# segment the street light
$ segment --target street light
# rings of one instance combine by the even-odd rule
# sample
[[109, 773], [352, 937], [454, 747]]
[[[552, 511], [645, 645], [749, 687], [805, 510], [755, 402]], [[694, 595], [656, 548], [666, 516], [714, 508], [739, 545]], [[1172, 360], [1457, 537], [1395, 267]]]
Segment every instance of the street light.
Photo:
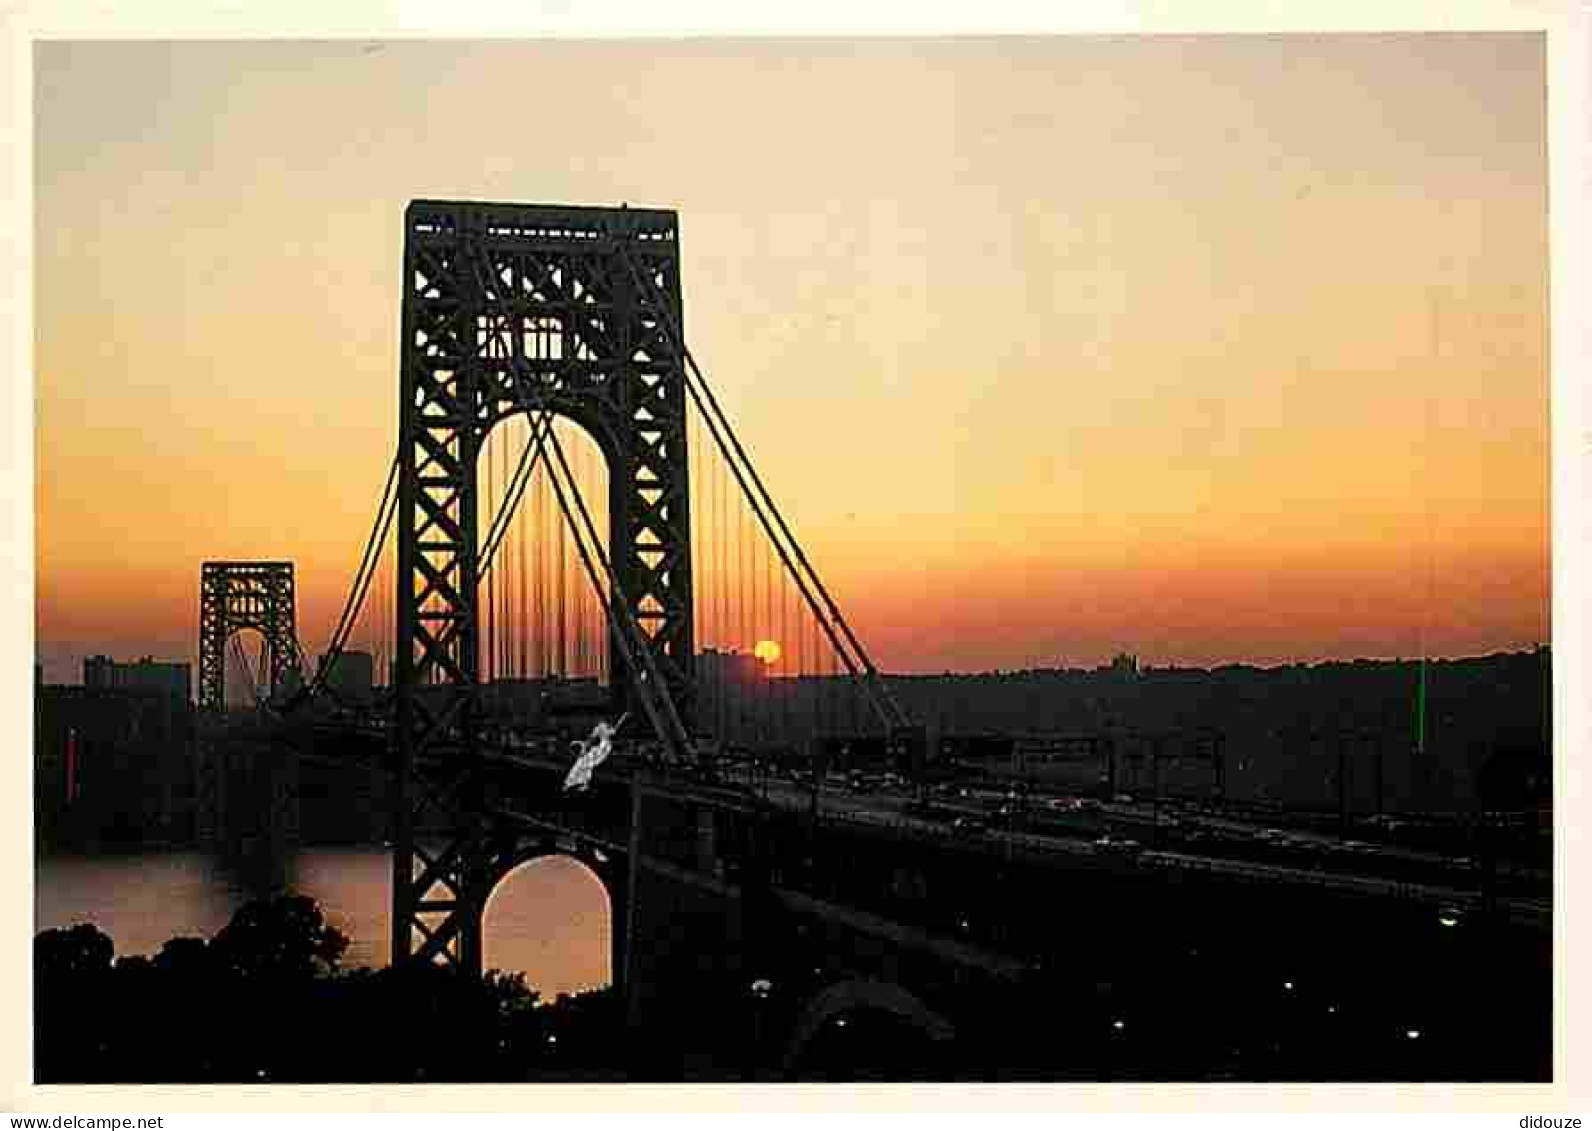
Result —
[[769, 979], [759, 978], [752, 981], [749, 988], [753, 999], [753, 1040], [748, 1051], [751, 1058], [751, 1069], [755, 1071], [762, 1052], [764, 1041], [764, 1016], [768, 1000], [772, 992], [773, 984]]

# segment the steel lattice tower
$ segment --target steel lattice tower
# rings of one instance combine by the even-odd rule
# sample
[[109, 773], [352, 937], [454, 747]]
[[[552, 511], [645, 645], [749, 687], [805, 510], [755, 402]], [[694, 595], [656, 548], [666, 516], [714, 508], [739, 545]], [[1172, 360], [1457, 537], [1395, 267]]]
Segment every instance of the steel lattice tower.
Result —
[[[608, 469], [609, 553], [614, 573], [613, 602], [625, 601], [675, 710], [688, 727], [693, 696], [692, 591], [684, 361], [667, 328], [682, 325], [676, 214], [671, 211], [415, 201], [406, 211], [400, 384], [397, 627], [397, 745], [400, 792], [394, 841], [393, 959], [449, 962], [478, 975], [481, 969], [481, 914], [492, 885], [500, 831], [492, 821], [477, 735], [478, 611], [477, 457], [491, 428], [511, 414], [551, 411], [581, 424], [602, 451]], [[621, 646], [611, 648], [615, 712], [629, 709], [637, 694]], [[415, 844], [415, 829], [441, 833], [443, 846], [437, 853]]]
[[225, 650], [228, 639], [242, 629], [256, 629], [264, 638], [269, 657], [269, 697], [284, 689], [289, 674], [298, 672], [293, 564], [289, 562], [207, 562], [202, 565], [200, 595], [199, 646], [200, 667], [199, 710], [221, 712], [225, 707]]

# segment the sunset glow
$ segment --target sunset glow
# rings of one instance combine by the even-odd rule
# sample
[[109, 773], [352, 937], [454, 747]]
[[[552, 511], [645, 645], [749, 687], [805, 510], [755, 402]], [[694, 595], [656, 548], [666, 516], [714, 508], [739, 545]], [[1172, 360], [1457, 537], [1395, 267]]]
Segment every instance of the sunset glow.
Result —
[[[409, 43], [41, 43], [36, 54], [37, 630], [48, 679], [75, 682], [84, 654], [193, 658], [201, 560], [286, 557], [297, 565], [299, 634], [313, 652], [337, 622], [395, 445], [402, 210], [415, 197], [655, 205], [679, 210], [685, 320], [691, 346], [798, 539], [881, 667], [899, 672], [1097, 664], [1124, 650], [1157, 664], [1474, 654], [1546, 642], [1549, 632], [1544, 48], [1532, 35], [1334, 36], [901, 42]], [[777, 607], [744, 634], [705, 603], [716, 644], [782, 633]], [[702, 578], [727, 587], [762, 584], [756, 570], [703, 552]], [[537, 121], [530, 134], [502, 129], [507, 106]], [[755, 646], [765, 664], [782, 654], [772, 635]]]

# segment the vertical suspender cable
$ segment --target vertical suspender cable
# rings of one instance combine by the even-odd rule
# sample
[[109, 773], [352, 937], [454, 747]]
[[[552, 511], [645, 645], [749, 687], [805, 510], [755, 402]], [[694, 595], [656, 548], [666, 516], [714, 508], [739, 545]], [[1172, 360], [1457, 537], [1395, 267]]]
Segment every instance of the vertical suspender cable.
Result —
[[[692, 752], [691, 742], [660, 674], [646, 637], [627, 602], [619, 601], [609, 606], [618, 610], [622, 637], [632, 654], [626, 657], [631, 670], [638, 671], [637, 687], [642, 705], [660, 738], [685, 756]], [[578, 525], [560, 482], [560, 476], [573, 482], [574, 478], [555, 433], [551, 438], [551, 450], [558, 469], [550, 478], [594, 592], [600, 593], [604, 587], [600, 577], [605, 578], [609, 588], [617, 585], [612, 565], [597, 536], [596, 529], [578, 491], [573, 491], [574, 512], [578, 512], [580, 521]], [[600, 576], [593, 563], [593, 556], [603, 569]], [[591, 552], [586, 549], [588, 538], [592, 544]]]
[[546, 677], [547, 631], [546, 586], [548, 569], [547, 556], [548, 536], [545, 511], [546, 485], [543, 477], [536, 481], [534, 500], [533, 537], [534, 574], [532, 587], [535, 610], [535, 629], [533, 654], [534, 674], [539, 678]]
[[[483, 663], [485, 682], [489, 684], [493, 679], [494, 651], [496, 625], [495, 570], [485, 578], [487, 590], [485, 596], [486, 628], [483, 642], [485, 654]], [[489, 514], [493, 513], [496, 503], [495, 493], [496, 481], [492, 450], [490, 446], [481, 454], [486, 465], [486, 487], [485, 498], [477, 507], [478, 512], [484, 509]], [[476, 596], [477, 609], [482, 607], [479, 592]]]
[[809, 706], [809, 738], [815, 737], [821, 728], [821, 718], [823, 685], [816, 623], [809, 619], [807, 623], [808, 646], [807, 651], [807, 665], [809, 672], [810, 687]]
[[[495, 580], [498, 626], [496, 643], [495, 678], [501, 680], [506, 677], [507, 667], [506, 659], [513, 619], [509, 614], [509, 579], [507, 565]], [[502, 430], [499, 435], [498, 452], [498, 480], [503, 489], [503, 505], [508, 506], [512, 501], [508, 490], [509, 482], [505, 458], [507, 450], [507, 430]], [[507, 538], [512, 516], [510, 512], [505, 521], [503, 538]]]
[[781, 690], [780, 694], [781, 742], [788, 740], [791, 723], [791, 711], [790, 694], [792, 682], [788, 675], [799, 660], [800, 652], [799, 643], [789, 636], [789, 588], [782, 583], [779, 588], [780, 611], [779, 616], [779, 639], [781, 648], [789, 651], [781, 656]]
[[[517, 647], [518, 656], [517, 675], [522, 681], [530, 676], [528, 662], [528, 638], [530, 630], [530, 619], [527, 594], [526, 517], [522, 509], [515, 526], [518, 580], [519, 632]], [[516, 417], [528, 430], [529, 422], [522, 417]]]
[[[567, 639], [566, 564], [568, 552], [567, 535], [564, 523], [558, 524], [556, 622], [556, 670], [559, 678], [566, 678], [569, 670], [567, 659]], [[557, 431], [556, 424], [551, 437], [556, 441]]]
[[747, 592], [751, 583], [748, 547], [743, 511], [737, 506], [737, 540], [736, 547], [738, 578], [737, 605], [737, 666], [743, 668], [743, 688], [740, 696], [742, 735], [751, 734], [753, 697], [755, 691], [755, 661], [748, 655], [752, 643], [748, 640], [747, 613]]
[[[761, 563], [759, 570], [761, 585], [761, 598], [758, 614], [760, 628], [757, 637], [759, 642], [771, 639], [774, 633], [771, 614], [772, 602], [772, 579], [770, 553], [766, 542], [759, 540]], [[761, 664], [761, 687], [762, 691], [761, 730], [764, 743], [768, 742], [773, 730], [775, 711], [774, 665], [764, 660]]]
[[[853, 676], [864, 682], [871, 704], [888, 727], [906, 719], [861, 645], [788, 528], [735, 433], [684, 340], [682, 332], [666, 302], [654, 300], [657, 320], [684, 362], [683, 373], [687, 390], [698, 405], [713, 436], [771, 542], [840, 656]], [[622, 240], [615, 245], [641, 292], [655, 297], [659, 283], [643, 274]]]
[[[586, 606], [585, 593], [577, 578], [572, 575], [570, 603], [571, 621], [572, 678], [579, 678], [585, 674], [586, 652]], [[579, 496], [583, 496], [585, 491], [583, 461], [583, 451], [572, 429], [567, 429], [565, 435], [574, 451], [573, 457], [570, 461], [572, 490]]]

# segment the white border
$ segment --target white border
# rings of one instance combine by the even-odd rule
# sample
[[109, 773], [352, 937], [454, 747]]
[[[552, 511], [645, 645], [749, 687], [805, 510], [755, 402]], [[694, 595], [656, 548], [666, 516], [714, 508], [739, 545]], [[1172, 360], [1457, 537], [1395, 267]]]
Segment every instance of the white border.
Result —
[[[852, 0], [749, 4], [718, 0], [665, 4], [643, 0], [575, 5], [574, 1], [327, 4], [314, 0], [204, 8], [170, 1], [124, 4], [42, 1], [0, 14], [6, 65], [0, 65], [0, 129], [11, 143], [0, 203], [6, 269], [0, 275], [0, 308], [7, 344], [0, 541], [5, 563], [0, 575], [0, 717], [15, 724], [7, 730], [0, 898], [16, 910], [13, 927], [0, 937], [0, 1012], [7, 1020], [0, 1048], [5, 1077], [0, 1108], [55, 1112], [252, 1111], [777, 1110], [859, 1109], [954, 1112], [991, 1110], [1470, 1111], [1553, 1114], [1591, 1106], [1585, 1070], [1572, 1075], [1572, 1063], [1590, 1063], [1588, 979], [1575, 958], [1589, 940], [1585, 910], [1566, 899], [1573, 877], [1586, 875], [1587, 841], [1576, 828], [1585, 800], [1584, 754], [1592, 731], [1587, 578], [1592, 576], [1592, 521], [1586, 500], [1592, 481], [1592, 424], [1585, 384], [1592, 342], [1588, 319], [1592, 108], [1587, 76], [1592, 46], [1592, 17], [1582, 4], [1381, 0], [1287, 5], [1254, 0], [1175, 6], [1153, 0], [1061, 6], [1037, 0], [857, 4]], [[36, 1088], [28, 1084], [28, 958], [32, 921], [31, 785], [28, 777], [33, 649], [33, 519], [31, 51], [36, 38], [389, 38], [890, 35], [1189, 32], [1391, 31], [1422, 30], [1544, 30], [1548, 34], [1551, 260], [1554, 701], [1558, 808], [1556, 1082], [1550, 1086], [1034, 1086], [838, 1088], [474, 1087], [356, 1088]]]

